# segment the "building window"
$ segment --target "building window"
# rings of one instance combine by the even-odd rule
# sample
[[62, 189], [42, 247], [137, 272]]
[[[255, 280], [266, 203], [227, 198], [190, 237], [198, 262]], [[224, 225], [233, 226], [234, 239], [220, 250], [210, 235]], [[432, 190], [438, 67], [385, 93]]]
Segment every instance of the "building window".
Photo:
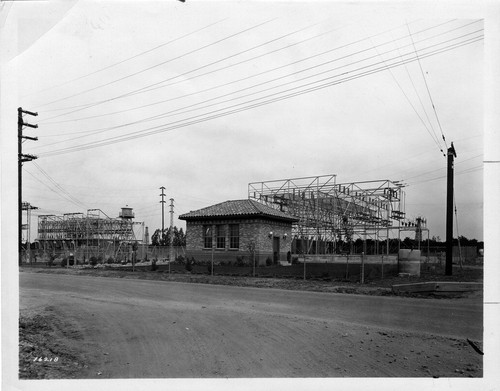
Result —
[[204, 248], [212, 248], [212, 226], [208, 225], [204, 225], [203, 228]]
[[233, 249], [239, 249], [239, 225], [237, 224], [230, 224], [229, 227], [229, 232], [230, 248]]
[[224, 249], [225, 247], [226, 239], [225, 226], [223, 225], [217, 225], [216, 228], [216, 248], [220, 249]]

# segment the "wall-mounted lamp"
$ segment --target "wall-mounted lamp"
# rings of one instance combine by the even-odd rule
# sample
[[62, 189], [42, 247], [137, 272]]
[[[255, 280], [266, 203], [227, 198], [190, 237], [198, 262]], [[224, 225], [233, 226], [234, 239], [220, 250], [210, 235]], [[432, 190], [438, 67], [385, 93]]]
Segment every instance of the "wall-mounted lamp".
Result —
[[271, 230], [268, 235], [269, 238], [272, 238], [273, 237], [273, 233]]
[[287, 238], [287, 234], [286, 232], [283, 236], [283, 239], [286, 240]]

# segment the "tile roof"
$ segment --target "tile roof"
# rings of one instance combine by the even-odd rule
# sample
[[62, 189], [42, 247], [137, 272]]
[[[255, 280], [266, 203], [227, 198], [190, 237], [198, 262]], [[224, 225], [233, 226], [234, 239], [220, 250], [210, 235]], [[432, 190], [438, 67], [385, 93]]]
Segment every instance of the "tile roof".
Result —
[[216, 217], [265, 217], [293, 222], [299, 220], [298, 218], [287, 213], [280, 211], [254, 200], [248, 199], [242, 200], [231, 200], [184, 214], [178, 217], [179, 219], [186, 220], [194, 220], [211, 218]]

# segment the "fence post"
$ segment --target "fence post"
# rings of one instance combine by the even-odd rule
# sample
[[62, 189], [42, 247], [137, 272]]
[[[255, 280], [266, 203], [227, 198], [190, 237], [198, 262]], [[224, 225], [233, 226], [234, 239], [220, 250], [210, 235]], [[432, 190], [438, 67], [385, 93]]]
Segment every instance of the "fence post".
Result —
[[361, 284], [364, 284], [364, 269], [365, 253], [363, 252], [362, 251], [361, 268]]

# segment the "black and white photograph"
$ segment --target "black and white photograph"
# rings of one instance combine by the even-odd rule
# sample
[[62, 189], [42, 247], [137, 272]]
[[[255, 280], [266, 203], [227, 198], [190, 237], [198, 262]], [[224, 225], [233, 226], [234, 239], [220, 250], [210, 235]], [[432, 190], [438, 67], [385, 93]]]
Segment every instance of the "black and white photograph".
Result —
[[146, 0], [64, 1], [0, 1], [0, 53], [2, 388], [6, 390], [169, 389], [264, 389], [283, 390], [380, 389], [499, 390], [499, 203], [500, 185], [499, 103], [500, 4], [484, 1], [257, 1]]

